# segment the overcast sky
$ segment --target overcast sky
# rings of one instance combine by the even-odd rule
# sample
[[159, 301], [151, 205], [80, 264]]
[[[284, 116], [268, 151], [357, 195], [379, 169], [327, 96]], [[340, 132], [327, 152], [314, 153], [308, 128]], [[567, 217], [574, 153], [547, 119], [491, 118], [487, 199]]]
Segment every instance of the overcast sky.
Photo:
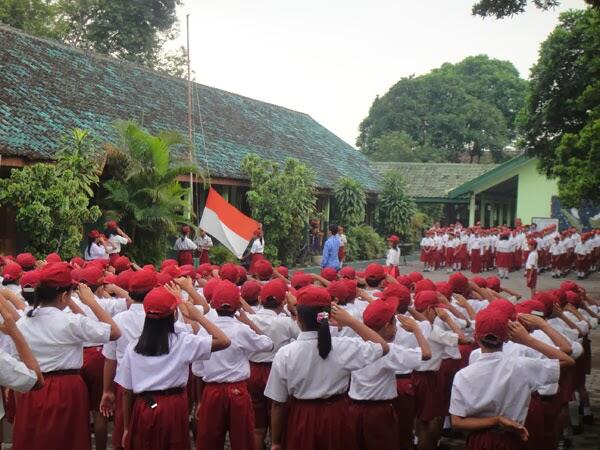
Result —
[[185, 0], [180, 10], [181, 42], [185, 42], [185, 14], [190, 13], [190, 39], [192, 66], [197, 82], [307, 113], [350, 144], [354, 146], [360, 122], [365, 118], [376, 95], [383, 94], [402, 77], [425, 73], [445, 62], [457, 62], [470, 55], [486, 54], [491, 57], [511, 61], [525, 79], [536, 60], [539, 45], [557, 24], [559, 12], [572, 8], [584, 8], [584, 0], [562, 0], [559, 10], [545, 12], [532, 8], [526, 13], [511, 19], [498, 20], [473, 17], [470, 12], [473, 0]]

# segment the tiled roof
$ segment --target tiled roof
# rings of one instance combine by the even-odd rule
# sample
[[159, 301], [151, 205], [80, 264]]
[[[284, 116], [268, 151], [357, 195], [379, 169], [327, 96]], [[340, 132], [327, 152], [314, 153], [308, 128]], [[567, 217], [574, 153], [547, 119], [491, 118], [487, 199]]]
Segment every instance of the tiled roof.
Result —
[[[134, 119], [151, 131], [178, 130], [187, 136], [187, 84], [185, 80], [167, 76], [130, 63], [68, 47], [55, 42], [33, 37], [0, 24], [0, 153], [36, 159], [50, 159], [56, 151], [61, 137], [73, 127], [85, 129], [98, 138], [109, 142], [115, 140], [115, 133], [111, 125], [116, 119]], [[350, 176], [359, 181], [370, 192], [377, 191], [377, 180], [363, 155], [315, 121], [309, 115], [199, 84], [194, 84], [195, 160], [200, 167], [209, 166], [211, 176], [238, 179], [244, 178], [240, 171], [240, 162], [247, 153], [255, 153], [263, 157], [280, 161], [293, 156], [315, 169], [318, 188], [330, 188], [339, 176]], [[198, 114], [201, 113], [206, 140], [206, 157]]]
[[437, 163], [395, 162], [371, 162], [371, 168], [381, 175], [391, 170], [400, 172], [406, 184], [408, 194], [415, 199], [440, 198], [444, 198], [448, 197], [448, 192], [496, 167], [494, 164], [471, 164]]

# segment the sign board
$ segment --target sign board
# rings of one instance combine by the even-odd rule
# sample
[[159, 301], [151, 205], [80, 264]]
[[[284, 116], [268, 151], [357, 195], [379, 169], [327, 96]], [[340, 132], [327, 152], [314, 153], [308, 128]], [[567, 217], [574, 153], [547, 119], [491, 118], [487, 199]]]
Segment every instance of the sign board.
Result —
[[536, 224], [537, 225], [537, 229], [538, 231], [548, 227], [551, 225], [555, 225], [558, 229], [559, 221], [559, 219], [555, 218], [551, 218], [533, 217], [531, 222]]

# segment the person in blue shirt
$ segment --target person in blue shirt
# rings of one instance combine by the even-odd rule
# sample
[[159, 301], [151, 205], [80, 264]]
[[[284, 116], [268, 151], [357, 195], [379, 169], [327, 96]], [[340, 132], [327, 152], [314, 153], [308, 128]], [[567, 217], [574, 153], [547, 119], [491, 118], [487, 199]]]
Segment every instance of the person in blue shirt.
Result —
[[331, 224], [328, 229], [328, 238], [324, 245], [322, 258], [321, 263], [321, 268], [329, 267], [333, 268], [337, 271], [340, 267], [339, 254], [340, 241], [337, 235], [338, 231], [338, 226], [335, 224]]

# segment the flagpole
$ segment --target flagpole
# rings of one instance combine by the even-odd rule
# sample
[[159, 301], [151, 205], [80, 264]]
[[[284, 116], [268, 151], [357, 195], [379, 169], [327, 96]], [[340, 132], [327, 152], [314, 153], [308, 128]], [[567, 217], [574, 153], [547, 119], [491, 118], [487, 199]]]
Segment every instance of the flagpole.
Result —
[[[186, 25], [187, 61], [188, 99], [188, 129], [190, 146], [189, 149], [189, 156], [190, 164], [193, 164], [193, 158], [192, 154], [194, 143], [192, 125], [192, 84], [191, 79], [190, 56], [189, 26], [189, 18], [190, 14], [186, 14]], [[193, 175], [190, 171], [190, 206], [189, 219], [191, 220], [193, 212], [194, 202]]]

